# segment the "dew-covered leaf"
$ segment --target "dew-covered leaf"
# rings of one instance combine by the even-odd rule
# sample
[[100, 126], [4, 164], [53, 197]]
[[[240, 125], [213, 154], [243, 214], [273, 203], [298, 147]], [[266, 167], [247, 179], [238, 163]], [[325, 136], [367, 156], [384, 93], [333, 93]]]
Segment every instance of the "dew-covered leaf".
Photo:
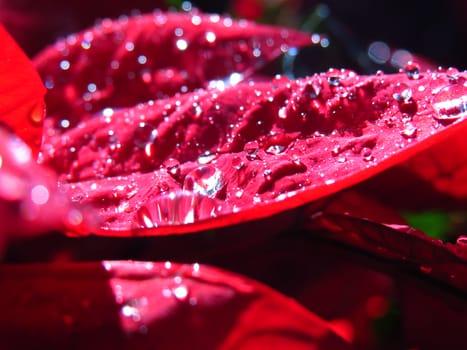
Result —
[[330, 324], [290, 299], [250, 279], [197, 263], [184, 265], [168, 262], [163, 263], [116, 261], [105, 261], [101, 263], [72, 264], [3, 265], [0, 269], [2, 297], [0, 303], [2, 308], [0, 338], [4, 349], [12, 349], [45, 346], [49, 349], [101, 349], [106, 346], [115, 349], [183, 348], [198, 349], [256, 349], [261, 348], [282, 349], [287, 346], [296, 349], [347, 349], [351, 346], [333, 332]]
[[40, 79], [31, 62], [14, 41], [2, 25], [0, 25], [0, 45], [1, 49], [0, 56], [0, 122], [8, 126], [36, 152], [40, 145], [42, 133], [42, 123], [45, 111], [43, 98], [45, 93], [44, 87]]
[[103, 109], [133, 106], [138, 103], [170, 96], [178, 92], [187, 92], [211, 84], [234, 84], [292, 47], [312, 44], [310, 34], [279, 27], [260, 25], [217, 15], [202, 14], [195, 11], [188, 13], [167, 13], [159, 11], [134, 17], [123, 17], [117, 20], [105, 19], [99, 24], [80, 33], [71, 35], [40, 53], [34, 60], [36, 66], [48, 89], [46, 99], [48, 114], [48, 130], [45, 137], [62, 132], [63, 128], [75, 127], [78, 122]]
[[290, 80], [279, 77], [270, 82], [247, 82], [230, 88], [200, 90], [122, 110], [108, 109], [72, 127], [64, 128], [43, 145], [43, 162], [57, 170], [66, 190], [74, 200], [97, 205], [103, 218], [102, 233], [113, 234], [133, 232], [144, 235], [195, 231], [264, 217], [305, 204], [365, 180], [466, 129], [463, 115], [445, 120], [445, 111], [439, 108], [440, 99], [438, 93], [448, 86], [456, 86], [459, 94], [467, 88], [444, 72], [411, 72], [391, 75], [359, 76], [351, 71], [332, 69], [328, 72], [297, 80]]

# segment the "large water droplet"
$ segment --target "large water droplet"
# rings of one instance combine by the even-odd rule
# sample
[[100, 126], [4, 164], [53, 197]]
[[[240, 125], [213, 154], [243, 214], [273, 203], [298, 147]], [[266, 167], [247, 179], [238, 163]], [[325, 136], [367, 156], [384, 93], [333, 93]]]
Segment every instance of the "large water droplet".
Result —
[[193, 170], [187, 174], [184, 180], [183, 189], [187, 191], [191, 191], [205, 196], [213, 198], [217, 196], [218, 194], [223, 188], [225, 184], [223, 176], [220, 170], [213, 166], [207, 165], [203, 165]]
[[197, 221], [209, 219], [217, 216], [219, 208], [218, 202], [214, 199], [193, 192], [185, 191], [179, 191], [164, 195], [158, 196], [149, 200], [140, 209], [137, 214], [138, 228], [151, 228], [165, 226], [187, 224], [193, 223]]
[[467, 88], [462, 84], [458, 84], [445, 87], [436, 94], [433, 99], [433, 107], [436, 113], [434, 116], [435, 119], [442, 121], [454, 121], [467, 116]]

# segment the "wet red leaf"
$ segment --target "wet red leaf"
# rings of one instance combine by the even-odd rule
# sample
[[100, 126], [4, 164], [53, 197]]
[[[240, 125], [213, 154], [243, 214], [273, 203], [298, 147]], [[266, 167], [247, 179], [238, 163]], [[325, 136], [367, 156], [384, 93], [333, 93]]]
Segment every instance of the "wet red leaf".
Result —
[[440, 92], [451, 88], [459, 98], [449, 97], [455, 105], [466, 89], [463, 84], [464, 73], [455, 81], [445, 72], [408, 72], [391, 75], [359, 76], [350, 71], [331, 69], [326, 73], [292, 81], [285, 78], [277, 78], [271, 82], [243, 83], [231, 88], [200, 90], [118, 111], [105, 111], [81, 122], [77, 126], [51, 132], [43, 148], [43, 161], [58, 171], [70, 196], [76, 200], [97, 205], [104, 222], [99, 233], [125, 235], [129, 232], [146, 235], [196, 231], [264, 217], [305, 204], [360, 182], [423, 151], [454, 135], [461, 134], [467, 126], [457, 104], [449, 112], [443, 107], [447, 100]]
[[50, 265], [39, 264], [18, 266], [9, 265], [0, 266], [0, 285], [3, 292], [0, 301], [2, 309], [0, 333], [3, 349], [10, 349], [45, 345], [50, 349], [76, 348], [97, 349], [108, 347], [115, 349], [137, 348], [142, 349], [157, 348], [224, 349], [247, 349], [292, 347], [296, 349], [346, 349], [351, 347], [332, 331], [331, 325], [295, 302], [258, 283], [243, 277], [214, 268], [198, 264], [182, 265], [169, 263], [106, 261], [101, 263]]
[[98, 25], [86, 31], [72, 35], [40, 53], [33, 61], [49, 89], [46, 99], [48, 114], [48, 130], [45, 134], [46, 138], [67, 128], [72, 128], [95, 113], [105, 108], [115, 108], [133, 106], [138, 103], [169, 96], [179, 92], [186, 92], [206, 85], [213, 80], [225, 80], [225, 84], [236, 82], [294, 46], [311, 45], [311, 38], [309, 34], [283, 28], [256, 24], [245, 21], [237, 21], [228, 17], [202, 14], [195, 11], [188, 13], [168, 13], [158, 11], [150, 14], [116, 20], [104, 20]]
[[45, 112], [43, 99], [45, 90], [37, 73], [29, 60], [1, 24], [0, 26], [0, 74], [1, 78], [0, 89], [0, 108], [1, 122], [5, 124], [9, 127], [31, 147], [36, 152], [40, 145], [42, 133], [42, 123]]
[[[183, 266], [169, 263], [107, 261], [102, 264], [0, 266], [0, 283], [5, 294], [0, 300], [2, 329], [0, 337], [21, 347], [45, 343], [50, 347], [123, 348], [148, 346], [218, 348], [278, 346], [331, 348], [347, 347], [336, 335], [356, 345], [372, 345], [371, 322], [386, 315], [395, 284], [389, 277], [373, 272], [363, 272], [341, 262], [343, 250], [315, 251], [303, 240], [286, 245], [280, 238], [263, 246], [261, 238], [303, 221], [302, 211], [286, 211], [309, 203], [310, 220], [304, 224], [308, 235], [336, 240], [373, 254], [388, 265], [399, 267], [442, 283], [447, 295], [425, 297], [421, 303], [412, 283], [406, 281], [409, 316], [402, 325], [415, 345], [431, 346], [413, 324], [421, 324], [424, 330], [435, 329], [425, 311], [432, 305], [441, 315], [440, 319], [456, 322], [450, 329], [438, 320], [442, 336], [433, 336], [438, 344], [452, 345], [460, 339], [451, 334], [461, 328], [466, 314], [445, 306], [452, 294], [467, 292], [466, 236], [459, 237], [457, 244], [442, 244], [405, 225], [397, 213], [356, 193], [329, 196], [399, 164], [421, 175], [428, 184], [457, 197], [465, 198], [464, 158], [443, 155], [445, 149], [464, 148], [466, 75], [455, 70], [430, 72], [411, 62], [401, 74], [364, 76], [340, 69], [294, 81], [279, 77], [270, 82], [248, 81], [235, 85], [238, 71], [246, 75], [289, 47], [310, 42], [307, 34], [237, 22], [217, 16], [157, 13], [114, 21], [106, 20], [91, 30], [66, 38], [35, 59], [49, 90], [49, 108], [41, 161], [59, 172], [60, 190], [75, 202], [92, 205], [103, 222], [99, 229], [86, 228], [84, 232], [116, 236], [185, 233], [227, 226], [219, 236], [212, 231], [196, 235], [198, 246], [190, 245], [189, 237], [158, 237], [139, 254], [175, 256], [184, 262], [202, 256], [226, 267], [258, 276], [297, 298], [319, 317], [255, 282], [197, 264]], [[22, 190], [16, 200], [21, 208], [33, 201], [33, 208], [51, 212], [37, 213], [37, 221], [29, 222], [21, 211], [6, 223], [6, 231], [28, 232], [34, 229], [70, 229], [69, 203], [57, 195], [64, 207], [55, 204], [55, 186], [44, 186], [45, 170], [32, 162], [16, 166], [17, 151], [7, 151], [12, 135], [0, 133], [2, 177], [14, 172]], [[2, 186], [2, 215], [16, 208], [8, 193], [13, 187]], [[243, 240], [232, 247], [228, 243], [239, 237], [225, 234], [243, 229]], [[207, 236], [217, 243], [206, 248]], [[220, 80], [231, 77], [232, 88]], [[155, 27], [164, 34], [154, 35]], [[464, 303], [456, 299], [455, 308]]]
[[14, 134], [0, 127], [0, 243], [3, 244], [5, 240], [23, 238], [32, 234], [45, 233], [55, 230], [61, 231], [68, 227], [72, 230], [87, 232], [93, 228], [92, 223], [95, 219], [95, 215], [90, 211], [84, 216], [80, 208], [71, 204], [69, 200], [57, 187], [57, 176], [52, 170], [41, 166], [36, 163], [30, 148]]

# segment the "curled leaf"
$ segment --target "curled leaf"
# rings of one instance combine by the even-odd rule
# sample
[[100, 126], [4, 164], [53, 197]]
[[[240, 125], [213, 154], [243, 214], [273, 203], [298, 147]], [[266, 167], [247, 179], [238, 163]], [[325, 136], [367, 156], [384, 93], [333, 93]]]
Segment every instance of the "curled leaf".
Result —
[[[462, 240], [457, 244], [445, 243], [436, 239], [428, 237], [421, 232], [405, 225], [384, 224], [343, 214], [337, 214], [321, 211], [313, 214], [310, 218], [308, 228], [330, 239], [339, 241], [388, 259], [404, 262], [412, 269], [428, 276], [434, 279], [439, 280], [464, 292], [467, 292], [467, 245], [463, 244]], [[322, 228], [326, 231], [318, 231]]]

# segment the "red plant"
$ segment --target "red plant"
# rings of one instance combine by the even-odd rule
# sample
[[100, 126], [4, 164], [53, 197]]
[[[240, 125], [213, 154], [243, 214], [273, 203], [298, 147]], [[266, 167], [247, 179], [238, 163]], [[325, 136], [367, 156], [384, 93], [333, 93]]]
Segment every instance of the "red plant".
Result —
[[[467, 249], [462, 235], [455, 244], [439, 242], [408, 226], [396, 209], [377, 200], [388, 195], [384, 188], [410, 188], [409, 176], [393, 177], [402, 171], [427, 184], [424, 201], [442, 198], [462, 204], [467, 195], [464, 153], [450, 154], [447, 149], [465, 150], [467, 73], [451, 69], [428, 70], [410, 61], [401, 73], [364, 76], [340, 68], [296, 80], [277, 75], [273, 79], [258, 70], [283, 52], [317, 42], [307, 33], [199, 13], [158, 12], [106, 21], [57, 42], [37, 55], [32, 61], [47, 89], [45, 121], [40, 108], [44, 92], [36, 72], [6, 32], [0, 32], [3, 46], [2, 116], [5, 126], [0, 133], [1, 234], [9, 242], [6, 261], [34, 262], [0, 266], [2, 293], [1, 339], [6, 350], [42, 344], [48, 348], [223, 348], [377, 348], [460, 346], [466, 322]], [[59, 235], [38, 239], [31, 248], [26, 241], [14, 241], [23, 235], [55, 232]], [[418, 187], [395, 196], [398, 203], [408, 203], [410, 195], [419, 194]], [[428, 307], [437, 312], [436, 320], [426, 321]], [[250, 278], [259, 280], [295, 299], [288, 298]], [[250, 276], [244, 277], [205, 265], [213, 265]], [[38, 161], [31, 155], [41, 143]], [[379, 333], [371, 329], [385, 322]], [[64, 238], [62, 233], [83, 238]], [[427, 330], [439, 332], [426, 337]]]

